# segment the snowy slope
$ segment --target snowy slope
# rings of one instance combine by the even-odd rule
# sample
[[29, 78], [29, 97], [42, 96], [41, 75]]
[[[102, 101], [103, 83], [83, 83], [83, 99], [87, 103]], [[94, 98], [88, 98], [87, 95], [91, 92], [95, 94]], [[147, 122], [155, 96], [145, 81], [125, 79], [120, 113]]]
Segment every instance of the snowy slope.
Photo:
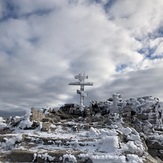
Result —
[[[86, 113], [79, 112], [73, 108], [69, 108], [63, 107], [57, 111], [50, 108], [42, 109], [33, 109], [31, 113], [29, 113], [22, 117], [15, 117], [11, 118], [6, 121], [2, 118], [0, 118], [1, 133], [0, 138], [0, 150], [1, 154], [0, 160], [3, 162], [7, 161], [10, 162], [40, 162], [77, 163], [126, 163], [147, 163], [158, 162], [162, 159], [163, 160], [162, 154], [163, 146], [163, 134], [161, 126], [162, 120], [160, 109], [162, 111], [162, 103], [159, 102], [157, 98], [149, 97], [145, 97], [134, 99], [124, 100], [119, 96], [116, 97], [120, 97], [116, 102], [116, 106], [113, 99], [105, 102], [97, 102], [96, 106], [94, 102], [94, 108], [86, 108]], [[114, 113], [114, 108], [115, 106], [116, 110]], [[134, 111], [134, 115], [130, 114]], [[154, 152], [157, 156], [153, 155]]]

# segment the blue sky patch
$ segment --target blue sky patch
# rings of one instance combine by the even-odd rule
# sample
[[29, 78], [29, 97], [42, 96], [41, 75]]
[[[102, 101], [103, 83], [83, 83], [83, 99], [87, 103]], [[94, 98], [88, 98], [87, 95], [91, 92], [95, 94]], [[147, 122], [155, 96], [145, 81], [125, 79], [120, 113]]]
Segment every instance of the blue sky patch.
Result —
[[9, 19], [13, 19], [11, 18], [16, 19], [18, 15], [17, 14], [17, 10], [19, 9], [18, 6], [17, 6], [11, 1], [5, 1], [3, 2], [4, 10], [2, 14], [2, 19], [1, 17], [0, 22], [5, 21]]
[[37, 45], [36, 44], [38, 43], [39, 39], [39, 37], [33, 37], [28, 40], [31, 44]]
[[116, 72], [120, 72], [124, 70], [127, 66], [127, 64], [120, 64], [122, 65], [118, 65], [116, 68]]
[[145, 58], [151, 59], [150, 60], [163, 59], [163, 53], [162, 55], [158, 55], [154, 56], [149, 55]]
[[118, 1], [116, 0], [109, 0], [104, 3], [104, 2], [101, 1], [103, 0], [91, 0], [89, 1], [93, 3], [94, 2], [100, 4], [102, 4], [104, 9], [106, 10], [104, 11], [108, 11], [109, 8], [112, 8], [110, 7]]
[[148, 48], [141, 49], [137, 52], [139, 53], [143, 55], [144, 55], [144, 57], [151, 60], [162, 59], [163, 58], [163, 54], [155, 54], [155, 52], [157, 48], [157, 47], [152, 48], [148, 47]]
[[149, 56], [150, 56], [155, 53], [155, 51], [157, 47], [152, 48], [148, 47], [144, 48], [143, 48], [139, 50], [138, 49], [138, 53], [139, 53], [146, 56], [146, 57]]
[[36, 15], [41, 16], [46, 15], [53, 11], [55, 9], [53, 8], [46, 9], [44, 8], [38, 9], [34, 11], [28, 13], [22, 14], [19, 13], [19, 7], [11, 1], [5, 1], [4, 4], [4, 12], [2, 13], [2, 17], [0, 18], [0, 22], [6, 21], [10, 19], [26, 18], [31, 17], [29, 16]]
[[41, 16], [46, 15], [52, 12], [54, 10], [52, 9], [40, 9], [35, 11], [34, 11], [30, 13], [28, 13], [22, 16], [22, 17], [26, 17], [27, 18], [33, 15], [36, 15]]

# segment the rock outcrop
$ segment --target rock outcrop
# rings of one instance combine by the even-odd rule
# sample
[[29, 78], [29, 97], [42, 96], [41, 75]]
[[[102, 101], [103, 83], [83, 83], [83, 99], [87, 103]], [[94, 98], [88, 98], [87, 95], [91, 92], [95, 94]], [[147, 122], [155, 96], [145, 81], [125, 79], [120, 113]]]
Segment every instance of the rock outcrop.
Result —
[[[85, 107], [82, 111], [77, 104], [66, 104], [57, 109], [47, 108], [38, 109], [34, 108], [31, 109], [31, 114], [21, 117], [13, 117], [7, 120], [8, 121], [3, 120], [3, 125], [0, 129], [2, 134], [0, 138], [1, 147], [0, 148], [2, 152], [0, 160], [4, 161], [13, 162], [56, 162], [61, 163], [68, 162], [77, 163], [118, 162], [131, 163], [133, 160], [138, 163], [148, 163], [163, 162], [163, 127], [162, 123], [163, 117], [163, 109], [158, 98], [148, 96], [135, 99], [131, 98], [128, 100], [123, 100], [121, 95], [115, 93], [113, 97], [103, 102], [92, 101], [89, 107]], [[7, 129], [10, 130], [10, 135], [7, 134]]]

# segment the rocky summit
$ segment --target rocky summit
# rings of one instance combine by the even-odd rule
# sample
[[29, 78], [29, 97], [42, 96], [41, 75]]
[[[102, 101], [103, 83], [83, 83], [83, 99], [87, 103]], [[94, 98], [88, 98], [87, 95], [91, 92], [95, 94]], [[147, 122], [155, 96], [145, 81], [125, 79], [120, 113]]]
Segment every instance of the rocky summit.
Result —
[[105, 101], [91, 101], [89, 106], [86, 106], [82, 108], [76, 104], [66, 104], [57, 109], [51, 108], [31, 108], [31, 112], [21, 117], [16, 116], [5, 119], [1, 116], [0, 121], [0, 148], [1, 152], [0, 157], [0, 162], [7, 162], [11, 163], [16, 162], [27, 162], [46, 163], [50, 162], [55, 163], [163, 163], [163, 106], [159, 99], [151, 96], [132, 98], [124, 101], [120, 94], [113, 94], [113, 96]]

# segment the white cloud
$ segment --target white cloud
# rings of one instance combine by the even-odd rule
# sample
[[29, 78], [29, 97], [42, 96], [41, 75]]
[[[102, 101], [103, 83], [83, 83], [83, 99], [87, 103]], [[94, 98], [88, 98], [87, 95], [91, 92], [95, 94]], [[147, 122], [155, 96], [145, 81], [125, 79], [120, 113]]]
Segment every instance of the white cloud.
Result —
[[0, 2], [0, 20], [2, 18], [3, 12], [3, 4], [1, 0]]
[[[4, 101], [0, 103], [1, 109], [5, 106], [15, 106], [22, 107], [53, 105], [70, 101], [76, 100], [75, 88], [66, 85], [73, 80], [73, 75], [84, 70], [90, 77], [89, 81], [94, 81], [94, 87], [87, 89], [90, 94], [89, 98], [104, 98], [108, 98], [108, 92], [112, 92], [118, 90], [127, 95], [136, 95], [148, 93], [144, 87], [150, 83], [149, 87], [154, 91], [154, 95], [158, 95], [163, 98], [160, 92], [161, 85], [152, 86], [153, 80], [161, 80], [160, 75], [161, 69], [156, 67], [163, 63], [161, 59], [151, 60], [138, 52], [143, 48], [155, 47], [158, 54], [162, 53], [162, 37], [150, 38], [148, 34], [153, 33], [159, 28], [162, 22], [162, 13], [161, 6], [163, 5], [161, 1], [143, 1], [137, 0], [131, 3], [130, 0], [118, 1], [111, 6], [107, 14], [103, 8], [104, 1], [100, 4], [92, 3], [82, 0], [69, 3], [70, 1], [47, 0], [46, 3], [42, 0], [28, 1], [14, 0], [12, 5], [17, 6], [16, 18], [10, 18], [0, 22], [0, 77], [0, 99]], [[158, 70], [157, 75], [150, 77], [150, 68]], [[145, 85], [140, 84], [139, 74], [143, 82], [147, 77], [146, 73], [149, 75], [148, 80]], [[122, 71], [116, 72], [117, 67], [121, 65], [127, 66]], [[131, 91], [135, 85], [140, 86], [140, 90], [138, 89]], [[108, 14], [112, 15], [115, 19], [108, 19]], [[142, 72], [146, 72], [144, 76]], [[134, 85], [130, 84], [134, 81]]]
[[163, 1], [161, 0], [156, 1], [152, 0], [151, 1], [145, 0], [144, 1], [138, 0], [133, 1], [127, 0], [123, 0], [125, 1], [119, 1], [112, 7], [110, 12], [115, 18], [115, 23], [125, 28], [129, 29], [132, 34], [138, 37], [143, 37], [149, 33], [149, 32], [153, 32], [153, 30], [157, 29], [158, 26], [163, 23], [163, 14], [162, 9], [163, 5]]

